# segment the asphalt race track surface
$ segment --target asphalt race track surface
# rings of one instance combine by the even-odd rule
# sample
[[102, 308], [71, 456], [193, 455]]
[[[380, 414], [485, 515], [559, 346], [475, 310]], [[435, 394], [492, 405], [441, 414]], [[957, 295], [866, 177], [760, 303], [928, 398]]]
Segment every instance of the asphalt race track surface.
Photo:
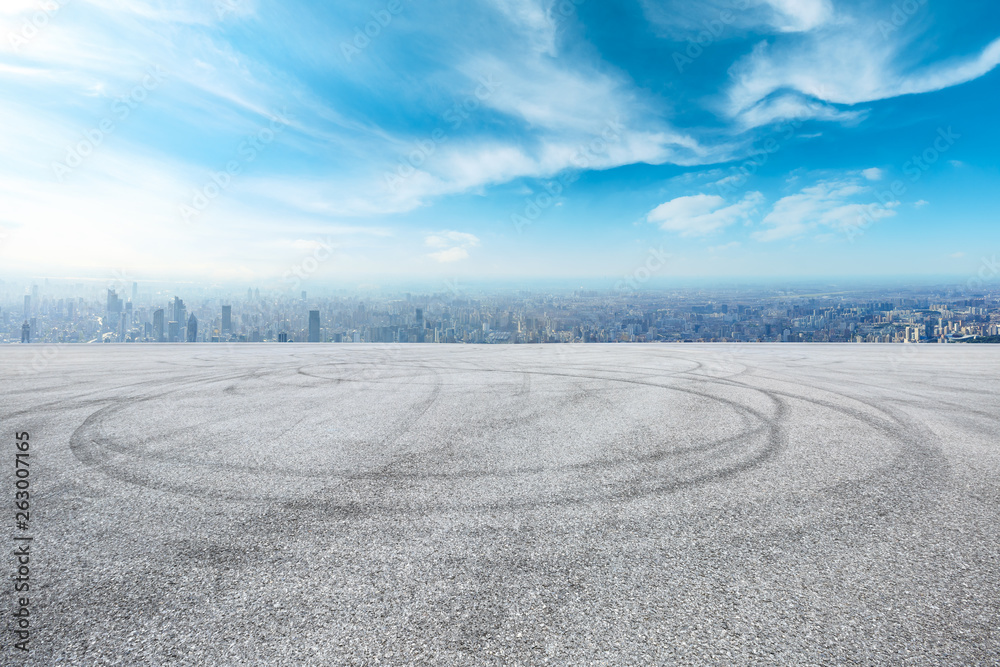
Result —
[[[6, 346], [0, 350], [0, 504], [5, 514], [0, 664], [302, 664], [321, 665], [636, 664], [1000, 664], [1000, 346], [760, 345], [411, 346], [203, 345]], [[27, 657], [13, 648], [14, 433], [31, 433], [31, 641]]]

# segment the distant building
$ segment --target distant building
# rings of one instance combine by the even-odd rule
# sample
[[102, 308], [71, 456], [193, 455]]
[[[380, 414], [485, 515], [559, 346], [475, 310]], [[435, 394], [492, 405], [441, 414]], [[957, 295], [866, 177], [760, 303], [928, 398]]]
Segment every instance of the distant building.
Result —
[[154, 312], [153, 319], [153, 338], [155, 342], [161, 343], [165, 341], [165, 314], [163, 309], [159, 309]]
[[31, 296], [26, 294], [24, 297], [24, 317], [26, 321], [29, 316], [31, 312]]
[[319, 310], [309, 310], [309, 327], [308, 342], [312, 343], [316, 343], [320, 342], [320, 314]]
[[227, 334], [232, 332], [232, 305], [222, 305], [222, 333]]
[[197, 342], [198, 322], [194, 314], [192, 313], [187, 322], [187, 342], [191, 343], [193, 342]]
[[30, 343], [31, 335], [31, 328], [29, 322], [25, 321], [22, 326], [21, 339], [21, 343]]
[[280, 332], [282, 333], [279, 333], [277, 339], [279, 343], [284, 343], [288, 342], [288, 334], [284, 332]]
[[169, 342], [178, 342], [180, 335], [180, 324], [176, 321], [169, 321], [167, 324], [168, 333], [167, 338]]
[[172, 306], [172, 321], [179, 323], [185, 323], [187, 320], [186, 307], [182, 299], [175, 297]]
[[107, 305], [106, 309], [109, 320], [113, 320], [117, 321], [119, 315], [123, 310], [123, 303], [122, 299], [118, 297], [116, 291], [113, 289], [107, 289]]

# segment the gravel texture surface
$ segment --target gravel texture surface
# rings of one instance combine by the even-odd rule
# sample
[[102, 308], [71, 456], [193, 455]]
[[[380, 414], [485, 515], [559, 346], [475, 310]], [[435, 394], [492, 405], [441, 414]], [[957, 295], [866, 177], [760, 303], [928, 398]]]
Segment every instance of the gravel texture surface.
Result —
[[[250, 345], [6, 346], [1, 351], [0, 506], [6, 507], [0, 663], [13, 664], [647, 665], [652, 664], [1000, 664], [1000, 346], [764, 345], [411, 346]], [[14, 432], [31, 437], [31, 648], [26, 657], [12, 648]]]

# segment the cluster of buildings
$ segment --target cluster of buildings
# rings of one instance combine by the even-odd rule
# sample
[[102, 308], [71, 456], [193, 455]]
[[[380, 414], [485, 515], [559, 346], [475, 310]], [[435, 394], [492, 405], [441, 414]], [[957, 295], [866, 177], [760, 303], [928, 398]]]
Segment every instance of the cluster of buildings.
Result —
[[693, 289], [623, 293], [591, 290], [503, 290], [468, 293], [331, 294], [320, 298], [251, 289], [237, 295], [187, 288], [198, 295], [185, 300], [175, 294], [176, 288], [143, 291], [133, 282], [128, 290], [120, 286], [89, 292], [84, 285], [30, 286], [20, 299], [0, 291], [0, 343], [234, 343], [285, 342], [526, 344], [530, 343], [691, 342], [831, 342], [908, 343], [991, 342], [1000, 336], [1000, 293], [967, 295], [944, 288], [902, 290], [876, 289], [809, 294], [805, 290], [741, 289]]

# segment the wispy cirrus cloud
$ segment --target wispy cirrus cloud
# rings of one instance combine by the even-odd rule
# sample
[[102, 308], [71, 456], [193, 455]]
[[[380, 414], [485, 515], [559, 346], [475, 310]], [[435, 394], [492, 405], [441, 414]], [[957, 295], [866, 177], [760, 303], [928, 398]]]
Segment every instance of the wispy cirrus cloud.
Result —
[[863, 111], [846, 107], [907, 95], [933, 92], [964, 83], [983, 76], [1000, 64], [1000, 38], [965, 54], [937, 60], [914, 61], [912, 43], [919, 37], [918, 22], [887, 37], [878, 26], [887, 18], [858, 6], [846, 9], [800, 38], [759, 42], [750, 53], [733, 64], [730, 71], [733, 81], [726, 93], [725, 113], [748, 126], [762, 125], [783, 118], [812, 118], [822, 120], [855, 121]]

